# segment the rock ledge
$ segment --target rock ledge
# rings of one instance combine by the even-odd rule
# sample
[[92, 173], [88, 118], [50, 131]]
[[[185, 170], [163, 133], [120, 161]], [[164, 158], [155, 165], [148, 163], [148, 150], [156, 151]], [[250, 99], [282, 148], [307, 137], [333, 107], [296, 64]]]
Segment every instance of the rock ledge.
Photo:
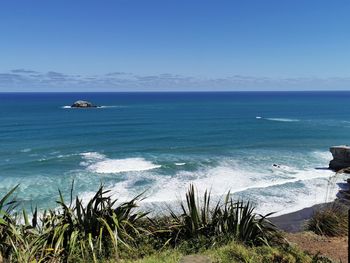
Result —
[[331, 160], [329, 164], [329, 168], [333, 170], [338, 171], [342, 169], [350, 167], [350, 146], [346, 145], [339, 145], [341, 146], [336, 146], [330, 147], [330, 152], [331, 152], [333, 156], [333, 160]]

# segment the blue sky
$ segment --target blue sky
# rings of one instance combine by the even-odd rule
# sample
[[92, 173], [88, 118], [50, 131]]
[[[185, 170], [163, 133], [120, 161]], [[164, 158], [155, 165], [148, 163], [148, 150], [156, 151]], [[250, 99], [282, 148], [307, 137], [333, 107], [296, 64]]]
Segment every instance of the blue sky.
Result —
[[210, 1], [172, 0], [119, 0], [81, 1], [47, 0], [25, 1], [0, 1], [0, 91], [143, 91], [242, 90], [309, 90], [350, 89], [350, 1], [302, 0]]

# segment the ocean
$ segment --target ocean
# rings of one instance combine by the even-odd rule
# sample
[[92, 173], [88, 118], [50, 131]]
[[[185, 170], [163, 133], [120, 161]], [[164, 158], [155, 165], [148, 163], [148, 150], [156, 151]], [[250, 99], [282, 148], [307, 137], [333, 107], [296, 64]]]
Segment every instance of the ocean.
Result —
[[[183, 198], [188, 187], [192, 182], [200, 193], [207, 189], [217, 198], [229, 190], [236, 199], [251, 200], [257, 207], [257, 211], [263, 213], [274, 212], [282, 214], [334, 199], [339, 184], [344, 178], [331, 178], [335, 174], [326, 169], [331, 158], [329, 146], [350, 143], [350, 92], [242, 92], [170, 93], [0, 93], [0, 196], [19, 183], [17, 198], [24, 207], [56, 208], [59, 188], [69, 201], [70, 186], [74, 180], [74, 193], [86, 201], [102, 184], [121, 201], [125, 201], [144, 191], [147, 198], [142, 202], [147, 206], [161, 207], [164, 202], [172, 202]], [[87, 109], [72, 109], [67, 106], [80, 99], [88, 100], [103, 107]]]

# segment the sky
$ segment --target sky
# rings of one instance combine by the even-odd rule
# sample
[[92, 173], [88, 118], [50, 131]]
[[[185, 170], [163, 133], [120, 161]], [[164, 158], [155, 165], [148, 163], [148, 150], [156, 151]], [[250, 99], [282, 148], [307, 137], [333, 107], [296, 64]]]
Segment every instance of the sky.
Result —
[[296, 90], [350, 90], [350, 0], [239, 0], [200, 0], [49, 0], [5, 0], [0, 2], [0, 92], [25, 91], [175, 91]]

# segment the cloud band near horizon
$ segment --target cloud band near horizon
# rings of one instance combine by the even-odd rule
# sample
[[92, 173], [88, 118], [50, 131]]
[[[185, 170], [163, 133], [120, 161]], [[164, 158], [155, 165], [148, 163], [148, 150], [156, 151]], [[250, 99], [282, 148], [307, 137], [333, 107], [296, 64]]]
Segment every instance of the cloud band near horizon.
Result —
[[0, 72], [0, 92], [30, 92], [34, 91], [49, 92], [61, 92], [108, 91], [203, 91], [256, 91], [321, 90], [349, 90], [350, 86], [350, 77], [329, 77], [325, 78], [313, 77], [275, 78], [237, 75], [233, 74], [229, 76], [220, 78], [216, 78], [192, 76], [187, 76], [167, 73], [151, 75], [142, 75], [124, 72], [110, 72], [105, 74], [95, 75], [68, 74], [52, 71], [42, 72], [26, 69], [15, 69], [5, 72]]

